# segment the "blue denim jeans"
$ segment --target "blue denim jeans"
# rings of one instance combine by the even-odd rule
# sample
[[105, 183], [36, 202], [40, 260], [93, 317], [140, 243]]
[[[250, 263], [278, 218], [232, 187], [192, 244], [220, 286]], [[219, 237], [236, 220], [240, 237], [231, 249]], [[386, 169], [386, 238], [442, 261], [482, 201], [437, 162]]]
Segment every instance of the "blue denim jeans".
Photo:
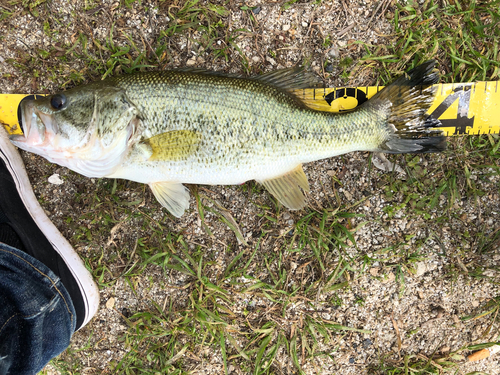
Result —
[[69, 295], [59, 278], [45, 265], [28, 254], [7, 245], [0, 243], [0, 375], [31, 375], [41, 371], [48, 362], [68, 347], [76, 326], [76, 314]]

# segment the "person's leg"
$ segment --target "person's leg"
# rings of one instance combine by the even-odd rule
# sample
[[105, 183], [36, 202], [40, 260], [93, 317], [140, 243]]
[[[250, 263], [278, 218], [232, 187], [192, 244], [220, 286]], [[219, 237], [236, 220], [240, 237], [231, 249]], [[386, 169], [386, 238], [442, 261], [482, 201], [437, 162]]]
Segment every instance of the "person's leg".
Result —
[[53, 358], [62, 352], [69, 345], [70, 339], [76, 327], [76, 313], [70, 297], [60, 279], [45, 265], [25, 252], [2, 243], [0, 245], [0, 374], [32, 375], [38, 372]]
[[[97, 310], [99, 302], [99, 295], [97, 287], [78, 255], [45, 214], [33, 193], [20, 156], [8, 139], [5, 129], [0, 124], [0, 240], [2, 244], [0, 250], [0, 374], [30, 374], [40, 370], [52, 357], [60, 353], [66, 347], [73, 332], [88, 323]], [[24, 363], [33, 366], [26, 370], [21, 370]]]

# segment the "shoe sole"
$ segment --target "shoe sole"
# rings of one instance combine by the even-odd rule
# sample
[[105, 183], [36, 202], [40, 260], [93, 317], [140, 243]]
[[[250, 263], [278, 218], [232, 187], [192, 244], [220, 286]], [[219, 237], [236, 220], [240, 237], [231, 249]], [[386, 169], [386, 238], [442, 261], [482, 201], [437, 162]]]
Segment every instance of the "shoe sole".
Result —
[[14, 146], [10, 142], [8, 135], [4, 127], [0, 123], [0, 156], [11, 174], [16, 185], [19, 194], [27, 210], [38, 227], [64, 261], [71, 272], [80, 289], [85, 307], [85, 314], [82, 325], [78, 328], [80, 329], [85, 326], [97, 312], [99, 305], [99, 290], [90, 273], [85, 266], [82, 260], [67, 240], [62, 235], [45, 213], [36, 198], [33, 191], [22, 160], [19, 153]]

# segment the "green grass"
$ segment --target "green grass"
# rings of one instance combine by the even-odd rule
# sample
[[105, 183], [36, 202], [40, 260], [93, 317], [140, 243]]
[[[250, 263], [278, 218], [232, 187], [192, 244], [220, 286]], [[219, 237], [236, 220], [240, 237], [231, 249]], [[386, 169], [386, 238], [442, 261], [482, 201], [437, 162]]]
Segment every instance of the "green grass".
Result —
[[[395, 13], [391, 15], [395, 31], [393, 35], [393, 43], [376, 46], [366, 46], [366, 55], [362, 57], [363, 67], [369, 66], [377, 69], [380, 74], [376, 74], [384, 84], [390, 81], [394, 72], [402, 72], [410, 66], [415, 66], [430, 59], [437, 59], [439, 68], [444, 70], [441, 82], [466, 82], [478, 80], [492, 80], [499, 77], [500, 69], [500, 63], [498, 58], [500, 30], [497, 23], [500, 22], [499, 1], [473, 1], [457, 2], [453, 1], [441, 3], [433, 0], [428, 0], [421, 4], [414, 1], [408, 1], [406, 6], [398, 3]], [[485, 19], [492, 20], [485, 24]]]
[[[228, 189], [247, 198], [246, 205], [256, 210], [256, 226], [245, 229], [246, 217], [231, 210], [202, 187], [191, 187], [205, 242], [200, 244], [189, 240], [192, 228], [177, 228], [172, 217], [158, 206], [145, 186], [124, 181], [101, 180], [92, 185], [93, 190], [81, 189], [75, 193], [74, 202], [78, 210], [64, 219], [72, 244], [88, 249], [84, 260], [102, 290], [114, 290], [119, 280], [131, 294], [141, 299], [141, 292], [158, 288], [168, 299], [147, 299], [147, 308], [120, 315], [126, 330], [118, 339], [126, 354], [106, 367], [110, 374], [184, 374], [213, 355], [220, 358], [221, 373], [228, 373], [232, 365], [249, 374], [305, 373], [303, 368], [334, 357], [343, 338], [361, 336], [369, 331], [328, 319], [324, 313], [349, 303], [343, 299], [354, 283], [376, 267], [379, 271], [373, 278], [384, 281], [393, 275], [399, 286], [399, 296], [404, 295], [406, 279], [415, 274], [416, 263], [435, 255], [446, 259], [445, 279], [493, 282], [487, 272], [499, 268], [483, 262], [481, 256], [494, 253], [499, 246], [500, 231], [485, 222], [471, 221], [466, 232], [451, 228], [450, 241], [444, 246], [433, 229], [466, 220], [460, 206], [464, 201], [473, 206], [491, 189], [487, 179], [500, 175], [499, 135], [450, 139], [450, 149], [441, 155], [392, 155], [388, 157], [406, 171], [406, 179], [392, 173], [378, 173], [367, 160], [371, 190], [361, 199], [348, 202], [339, 194], [343, 179], [332, 175], [334, 199], [292, 215], [293, 223], [283, 219], [285, 210], [255, 182]], [[107, 36], [90, 38], [84, 22], [76, 17], [69, 22], [81, 22], [82, 30], [70, 38], [60, 38], [63, 20], [51, 15], [48, 2], [12, 1], [10, 6], [1, 9], [0, 20], [10, 20], [16, 4], [43, 21], [43, 33], [50, 42], [42, 49], [20, 52], [18, 58], [6, 60], [24, 76], [44, 78], [60, 89], [116, 74], [169, 67], [191, 58], [178, 45], [188, 43], [211, 64], [226, 64], [244, 74], [261, 69], [250, 65], [246, 52], [238, 47], [238, 36], [258, 35], [258, 24], [250, 7], [235, 6], [253, 29], [232, 29], [229, 8], [234, 2], [159, 1], [156, 10], [171, 19], [152, 40], [145, 40], [139, 33], [114, 21]], [[342, 54], [339, 64], [343, 80], [365, 70], [384, 84], [409, 68], [433, 57], [444, 72], [441, 82], [461, 82], [498, 79], [499, 71], [498, 41], [500, 36], [498, 2], [427, 1], [420, 5], [410, 1], [390, 8], [387, 14], [394, 26], [394, 33], [377, 46], [364, 44], [363, 56]], [[470, 345], [447, 356], [379, 353], [371, 368], [375, 374], [440, 374], [456, 371], [464, 353], [479, 347]], [[355, 234], [368, 223], [360, 208], [373, 196], [385, 199], [381, 218], [371, 221], [389, 233], [392, 219], [402, 218], [422, 222], [421, 227], [432, 228], [419, 237], [412, 230], [369, 253], [359, 250]], [[50, 364], [64, 374], [81, 373], [86, 365], [78, 353], [100, 351], [92, 335], [85, 346], [71, 347]], [[498, 327], [498, 297], [463, 320], [488, 319], [491, 332]], [[116, 11], [123, 15], [132, 8], [144, 6], [140, 0], [119, 2]], [[317, 40], [318, 48], [327, 49], [333, 41], [326, 37]], [[86, 185], [87, 179], [71, 174], [72, 183]], [[362, 309], [367, 296], [357, 295], [354, 304]], [[93, 11], [100, 3], [86, 0], [85, 11]], [[299, 2], [289, 1], [283, 4], [283, 10], [299, 6]], [[261, 55], [278, 58], [272, 47]], [[429, 241], [443, 246], [429, 251]], [[178, 285], [167, 285], [167, 280], [182, 280]], [[151, 274], [162, 274], [162, 280], [153, 280]], [[120, 228], [133, 228], [130, 234]], [[40, 92], [50, 87], [37, 86]]]
[[[287, 242], [283, 243], [283, 251], [275, 255], [259, 253], [260, 240], [253, 248], [246, 248], [232, 258], [220, 277], [214, 277], [212, 270], [213, 263], [200, 247], [191, 250], [181, 236], [167, 240], [171, 245], [159, 252], [154, 248], [152, 257], [140, 255], [146, 264], [153, 261], [165, 270], [186, 275], [188, 298], [180, 309], [173, 302], [166, 308], [153, 303], [155, 309], [145, 312], [138, 312], [128, 319], [129, 330], [121, 339], [130, 350], [120, 362], [111, 366], [117, 371], [136, 369], [138, 373], [182, 373], [183, 361], [178, 358], [178, 353], [184, 351], [198, 351], [203, 347], [221, 354], [226, 366], [233, 361], [238, 362], [240, 367], [256, 374], [268, 373], [277, 364], [274, 360], [278, 353], [285, 352], [292, 358], [296, 370], [301, 372], [301, 364], [307, 359], [330, 354], [318, 349], [318, 345], [330, 343], [336, 335], [342, 335], [346, 331], [364, 333], [368, 331], [333, 323], [314, 316], [314, 311], [304, 317], [303, 321], [294, 323], [291, 327], [283, 327], [279, 322], [288, 315], [290, 307], [296, 299], [312, 297], [319, 292], [318, 287], [323, 292], [333, 291], [344, 286], [336, 281], [342, 276], [346, 266], [341, 262], [323, 286], [317, 282], [291, 286], [286, 284], [289, 267], [286, 255]], [[321, 221], [317, 223], [318, 215], [309, 215], [298, 231], [297, 236], [305, 240], [308, 229], [319, 233], [310, 240], [318, 249], [324, 241], [331, 241], [332, 237], [325, 234], [325, 230], [340, 226], [326, 213], [320, 216]], [[231, 307], [237, 300], [261, 299], [265, 305], [253, 306], [249, 303], [240, 314], [233, 312]], [[310, 259], [316, 264], [317, 272], [325, 272], [321, 265], [326, 252], [319, 249], [311, 252]], [[273, 314], [267, 314], [265, 321], [256, 320], [261, 309], [266, 309], [273, 305]], [[256, 273], [269, 275], [267, 279], [255, 278]], [[251, 282], [243, 284], [238, 280], [242, 277]], [[319, 228], [313, 228], [311, 224], [318, 224]], [[252, 270], [252, 265], [257, 265], [257, 269]]]
[[[256, 250], [250, 250], [252, 254], [249, 259], [244, 259], [244, 255], [237, 254], [224, 273], [224, 277], [214, 283], [210, 281], [210, 262], [204, 262], [203, 253], [198, 250], [193, 254], [189, 252], [186, 244], [182, 243], [179, 256], [172, 255], [172, 262], [165, 264], [167, 268], [187, 275], [189, 284], [189, 299], [182, 308], [169, 307], [165, 312], [159, 305], [152, 311], [137, 313], [130, 318], [131, 329], [121, 338], [130, 348], [129, 354], [116, 365], [115, 371], [148, 367], [147, 371], [136, 373], [145, 373], [157, 371], [161, 373], [181, 373], [183, 360], [173, 359], [180, 351], [198, 351], [202, 348], [210, 349], [221, 355], [226, 369], [227, 363], [238, 362], [239, 366], [255, 374], [268, 373], [271, 367], [279, 366], [274, 360], [278, 352], [286, 352], [292, 359], [297, 371], [301, 372], [300, 364], [305, 359], [329, 354], [317, 349], [318, 343], [329, 343], [334, 336], [345, 331], [366, 332], [362, 330], [331, 323], [312, 316], [306, 316], [300, 328], [297, 323], [289, 329], [285, 329], [278, 323], [287, 313], [287, 307], [300, 293], [283, 287], [283, 278], [286, 271], [278, 260], [277, 270], [268, 270], [272, 278], [267, 282], [256, 279], [246, 273], [250, 261], [254, 258]], [[234, 313], [230, 306], [238, 299], [249, 299], [257, 297], [266, 301], [265, 306], [251, 307], [250, 303], [241, 315]], [[259, 310], [271, 305], [275, 312], [262, 321], [254, 319], [259, 315]], [[253, 282], [249, 285], [242, 286], [237, 280], [236, 275], [242, 275]], [[275, 259], [263, 258], [267, 267]]]

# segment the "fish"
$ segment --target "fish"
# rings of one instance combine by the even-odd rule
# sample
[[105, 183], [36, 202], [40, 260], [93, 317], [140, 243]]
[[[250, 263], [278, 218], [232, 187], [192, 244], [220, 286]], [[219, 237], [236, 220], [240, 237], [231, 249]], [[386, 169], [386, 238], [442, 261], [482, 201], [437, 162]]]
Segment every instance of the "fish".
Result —
[[245, 77], [196, 69], [181, 69], [141, 72], [109, 78], [40, 98], [23, 101], [20, 106], [23, 134], [10, 136], [11, 142], [20, 149], [40, 155], [48, 160], [88, 177], [126, 179], [149, 185], [156, 199], [175, 217], [181, 217], [189, 207], [190, 194], [184, 184], [235, 185], [254, 180], [261, 184], [283, 205], [292, 210], [305, 208], [309, 184], [302, 164], [355, 151], [366, 151], [390, 153], [411, 153], [440, 152], [446, 148], [446, 138], [437, 128], [441, 123], [426, 113], [434, 99], [435, 91], [433, 85], [440, 77], [432, 59], [408, 71], [353, 111], [333, 113], [316, 110], [313, 99], [297, 94], [302, 88], [321, 87], [323, 82], [302, 66], [284, 69], [252, 77]]

